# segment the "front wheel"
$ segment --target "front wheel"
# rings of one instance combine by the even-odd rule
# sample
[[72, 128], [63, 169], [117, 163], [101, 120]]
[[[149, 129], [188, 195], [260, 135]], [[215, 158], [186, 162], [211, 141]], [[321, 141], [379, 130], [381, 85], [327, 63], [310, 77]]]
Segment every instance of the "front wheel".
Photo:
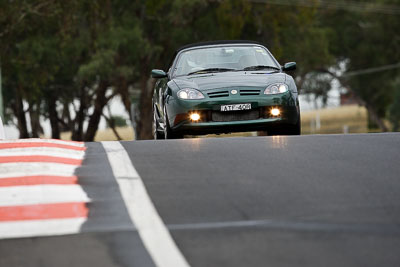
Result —
[[182, 139], [183, 137], [183, 135], [181, 134], [174, 133], [170, 127], [168, 117], [166, 111], [166, 109], [164, 109], [164, 117], [165, 115], [164, 124], [164, 135], [165, 139]]
[[163, 132], [161, 132], [157, 131], [158, 126], [158, 122], [156, 118], [155, 111], [153, 113], [153, 121], [152, 128], [153, 136], [155, 140], [162, 139], [164, 139], [164, 135]]

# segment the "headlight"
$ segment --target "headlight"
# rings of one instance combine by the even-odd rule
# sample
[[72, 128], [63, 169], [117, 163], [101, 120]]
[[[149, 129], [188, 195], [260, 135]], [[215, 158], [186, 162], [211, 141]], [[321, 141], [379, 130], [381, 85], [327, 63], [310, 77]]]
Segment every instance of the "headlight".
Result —
[[204, 97], [204, 95], [200, 92], [194, 89], [183, 89], [177, 92], [177, 94], [178, 98], [183, 99], [203, 99]]
[[264, 94], [275, 94], [284, 93], [288, 91], [288, 86], [286, 84], [278, 83], [279, 84], [274, 84], [270, 85], [265, 89]]
[[200, 114], [196, 113], [192, 113], [190, 114], [190, 118], [192, 121], [196, 121], [196, 122], [200, 120]]
[[270, 114], [273, 116], [279, 116], [281, 112], [280, 111], [278, 108], [273, 108], [270, 110]]

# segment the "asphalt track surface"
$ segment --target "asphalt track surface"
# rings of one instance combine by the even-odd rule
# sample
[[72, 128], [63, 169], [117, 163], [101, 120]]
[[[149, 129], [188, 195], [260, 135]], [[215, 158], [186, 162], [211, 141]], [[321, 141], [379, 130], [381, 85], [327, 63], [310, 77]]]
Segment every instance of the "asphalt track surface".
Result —
[[[400, 134], [355, 134], [351, 135], [327, 135], [276, 137], [209, 138], [160, 141], [143, 141], [121, 142], [141, 178], [156, 209], [180, 251], [191, 266], [400, 266]], [[129, 215], [101, 143], [88, 143], [85, 162], [77, 173], [81, 185], [92, 201], [89, 205], [89, 217], [78, 234], [59, 236], [7, 239], [0, 241], [0, 266], [155, 266], [154, 262], [145, 247]]]

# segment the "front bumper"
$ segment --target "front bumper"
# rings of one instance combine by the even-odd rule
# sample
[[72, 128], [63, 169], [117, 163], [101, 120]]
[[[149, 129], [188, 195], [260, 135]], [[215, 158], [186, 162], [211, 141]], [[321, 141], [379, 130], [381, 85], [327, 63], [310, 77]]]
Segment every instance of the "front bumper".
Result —
[[[215, 133], [243, 132], [248, 131], [267, 130], [273, 128], [285, 127], [287, 125], [295, 125], [298, 121], [300, 117], [297, 96], [290, 92], [278, 95], [268, 95], [234, 98], [229, 98], [218, 100], [209, 99], [197, 100], [191, 100], [169, 99], [167, 106], [167, 110], [172, 131], [179, 133], [191, 135]], [[259, 113], [258, 119], [227, 121], [213, 121], [211, 113], [220, 111], [221, 105], [238, 104], [240, 103], [251, 103], [253, 111], [257, 110]], [[195, 123], [189, 119], [189, 114], [196, 112], [201, 113], [201, 120]], [[280, 108], [281, 115], [276, 117], [269, 114], [270, 108]]]

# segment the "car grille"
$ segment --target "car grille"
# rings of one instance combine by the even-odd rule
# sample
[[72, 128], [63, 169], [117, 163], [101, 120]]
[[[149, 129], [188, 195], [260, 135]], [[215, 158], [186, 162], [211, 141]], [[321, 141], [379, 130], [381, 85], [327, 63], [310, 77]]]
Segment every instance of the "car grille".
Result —
[[[222, 90], [224, 91], [220, 91], [207, 93], [208, 97], [211, 98], [227, 97], [230, 95], [229, 90]], [[247, 96], [258, 95], [260, 94], [260, 90], [258, 89], [242, 89], [238, 90], [241, 96]]]
[[212, 114], [212, 121], [217, 122], [226, 122], [235, 121], [254, 120], [259, 119], [259, 111], [257, 110], [252, 110], [250, 111], [245, 111], [225, 112], [213, 111]]
[[229, 96], [229, 91], [219, 91], [217, 92], [212, 92], [207, 94], [209, 98], [227, 97]]
[[258, 95], [260, 94], [260, 90], [254, 89], [241, 89], [240, 91], [240, 95], [243, 96], [254, 95]]

